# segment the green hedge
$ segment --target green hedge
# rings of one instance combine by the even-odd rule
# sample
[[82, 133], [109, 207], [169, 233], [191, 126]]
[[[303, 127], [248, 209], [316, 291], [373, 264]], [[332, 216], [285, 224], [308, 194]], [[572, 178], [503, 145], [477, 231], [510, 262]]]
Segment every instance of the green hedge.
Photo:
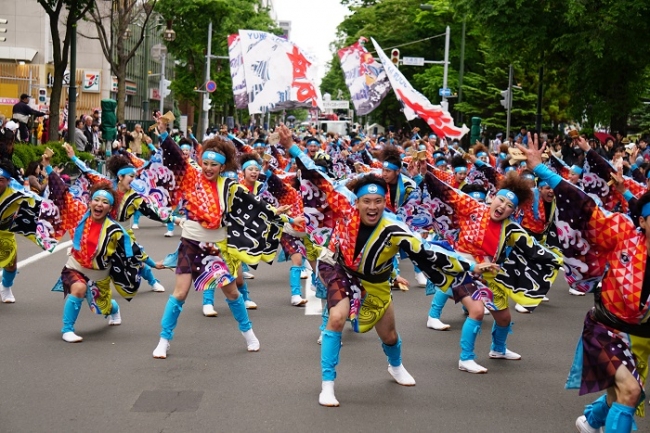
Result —
[[[60, 142], [50, 142], [46, 144], [36, 146], [29, 144], [16, 144], [14, 147], [13, 161], [17, 168], [25, 168], [33, 161], [40, 161], [44, 152], [47, 147], [51, 148], [54, 152], [51, 162], [53, 166], [66, 163], [70, 161]], [[90, 168], [96, 168], [97, 165], [95, 156], [90, 153], [75, 151], [76, 156], [86, 163]]]

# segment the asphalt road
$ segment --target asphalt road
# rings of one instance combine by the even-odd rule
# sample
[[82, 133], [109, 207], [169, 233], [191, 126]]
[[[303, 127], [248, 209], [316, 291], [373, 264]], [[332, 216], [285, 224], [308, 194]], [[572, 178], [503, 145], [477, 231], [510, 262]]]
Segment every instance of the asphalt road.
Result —
[[[419, 288], [394, 293], [398, 329], [403, 340], [403, 363], [417, 381], [416, 387], [401, 387], [392, 381], [376, 333], [357, 334], [345, 329], [336, 389], [341, 408], [321, 408], [317, 401], [320, 388], [320, 347], [316, 343], [321, 316], [304, 314], [319, 310], [314, 298], [308, 310], [289, 305], [288, 264], [261, 265], [248, 285], [259, 309], [250, 313], [262, 351], [250, 354], [221, 295], [217, 294], [217, 318], [202, 317], [200, 293], [190, 293], [166, 361], [151, 358], [158, 340], [160, 317], [175, 280], [172, 271], [156, 271], [167, 293], [152, 293], [146, 282], [132, 303], [119, 299], [124, 324], [109, 328], [106, 320], [83, 307], [75, 330], [85, 339], [81, 344], [66, 344], [60, 339], [62, 294], [50, 292], [66, 259], [64, 250], [21, 268], [15, 286], [16, 304], [0, 304], [0, 432], [330, 432], [342, 431], [365, 432], [573, 432], [575, 419], [596, 395], [579, 397], [577, 391], [563, 389], [584, 316], [593, 300], [569, 296], [564, 281], [558, 281], [550, 294], [551, 300], [530, 316], [513, 313], [515, 325], [507, 346], [524, 356], [521, 361], [488, 360], [492, 319], [487, 317], [477, 344], [478, 362], [490, 369], [487, 375], [474, 375], [458, 371], [459, 331], [464, 319], [459, 307], [449, 302], [441, 318], [453, 326], [447, 333], [430, 330], [425, 327], [430, 298]], [[144, 219], [136, 236], [155, 259], [173, 250], [179, 238], [163, 238], [165, 227]], [[20, 261], [41, 251], [22, 238], [18, 241]], [[412, 264], [403, 261], [402, 274], [413, 281]], [[644, 418], [638, 422], [639, 431], [650, 431], [650, 422]]]

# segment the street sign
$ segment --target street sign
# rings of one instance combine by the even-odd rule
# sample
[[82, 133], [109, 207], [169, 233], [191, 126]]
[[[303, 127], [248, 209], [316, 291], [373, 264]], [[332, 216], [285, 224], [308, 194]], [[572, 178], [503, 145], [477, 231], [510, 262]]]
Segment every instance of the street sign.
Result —
[[324, 110], [336, 110], [340, 109], [349, 110], [350, 108], [350, 103], [349, 101], [339, 100], [332, 100], [328, 101], [323, 99], [322, 103]]
[[402, 60], [402, 64], [406, 66], [424, 66], [424, 58], [422, 57], [403, 57]]
[[210, 80], [211, 81], [207, 81], [205, 87], [207, 92], [211, 93], [215, 91], [217, 89], [217, 85], [214, 81]]
[[440, 88], [439, 91], [439, 96], [445, 97], [449, 97], [453, 94], [452, 93], [450, 88]]

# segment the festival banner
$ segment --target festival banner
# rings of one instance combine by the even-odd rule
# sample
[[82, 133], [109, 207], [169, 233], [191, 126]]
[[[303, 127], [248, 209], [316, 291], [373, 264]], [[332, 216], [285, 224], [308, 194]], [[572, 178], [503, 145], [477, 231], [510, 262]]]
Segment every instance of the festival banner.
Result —
[[363, 44], [368, 39], [360, 38], [358, 42], [350, 46], [340, 49], [338, 53], [346, 84], [349, 90], [357, 115], [367, 115], [380, 105], [381, 102], [390, 90], [390, 83], [385, 70], [381, 63], [375, 60], [373, 56], [366, 49]]
[[434, 105], [422, 94], [413, 88], [396, 66], [390, 61], [376, 41], [371, 38], [373, 44], [386, 71], [392, 87], [398, 99], [402, 105], [404, 114], [408, 120], [412, 120], [418, 117], [425, 121], [434, 132], [440, 137], [455, 138], [461, 139], [469, 130], [465, 124], [460, 128], [454, 125], [453, 119], [448, 111], [444, 110], [440, 105]]
[[233, 95], [236, 109], [244, 109], [248, 107], [248, 96], [247, 92], [243, 59], [241, 46], [241, 42], [239, 34], [232, 34], [228, 36], [228, 46], [230, 66], [230, 72], [232, 83]]
[[250, 30], [240, 30], [241, 49], [244, 64], [249, 113], [254, 114], [288, 109], [317, 107], [323, 111], [321, 92], [315, 84], [317, 77], [316, 59], [302, 50], [294, 44], [281, 37], [265, 32]]

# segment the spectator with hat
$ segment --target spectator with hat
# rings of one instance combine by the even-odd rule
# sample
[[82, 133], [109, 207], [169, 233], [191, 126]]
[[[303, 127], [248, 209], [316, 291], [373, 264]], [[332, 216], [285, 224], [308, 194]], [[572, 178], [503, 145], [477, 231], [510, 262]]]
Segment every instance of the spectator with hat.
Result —
[[28, 124], [33, 116], [34, 118], [44, 116], [47, 114], [33, 109], [29, 105], [30, 96], [26, 94], [21, 94], [20, 101], [13, 106], [12, 111], [12, 118], [18, 122], [19, 126], [19, 131], [16, 137], [20, 142], [28, 142], [30, 137]]

